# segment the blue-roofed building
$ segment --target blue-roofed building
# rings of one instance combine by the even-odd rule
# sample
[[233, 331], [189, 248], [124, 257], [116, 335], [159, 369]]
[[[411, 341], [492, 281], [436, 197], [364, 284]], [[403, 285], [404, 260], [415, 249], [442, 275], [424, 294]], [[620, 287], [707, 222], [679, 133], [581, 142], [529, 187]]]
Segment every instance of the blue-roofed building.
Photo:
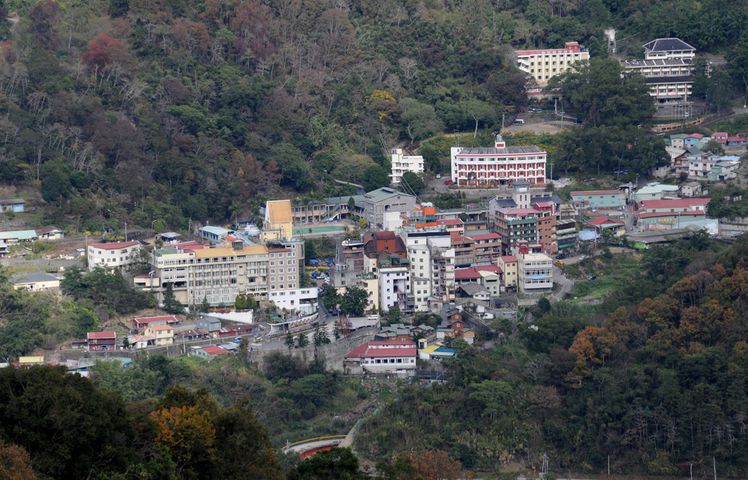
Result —
[[214, 244], [221, 243], [226, 236], [234, 233], [234, 231], [232, 230], [217, 226], [203, 226], [199, 231], [200, 237]]

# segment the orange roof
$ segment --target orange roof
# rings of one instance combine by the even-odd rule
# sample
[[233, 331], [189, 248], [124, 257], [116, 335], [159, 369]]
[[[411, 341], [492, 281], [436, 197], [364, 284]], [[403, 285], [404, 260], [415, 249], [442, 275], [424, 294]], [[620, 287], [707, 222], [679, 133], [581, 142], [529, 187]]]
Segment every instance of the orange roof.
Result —
[[436, 215], [437, 211], [435, 207], [424, 207], [422, 210], [423, 215]]

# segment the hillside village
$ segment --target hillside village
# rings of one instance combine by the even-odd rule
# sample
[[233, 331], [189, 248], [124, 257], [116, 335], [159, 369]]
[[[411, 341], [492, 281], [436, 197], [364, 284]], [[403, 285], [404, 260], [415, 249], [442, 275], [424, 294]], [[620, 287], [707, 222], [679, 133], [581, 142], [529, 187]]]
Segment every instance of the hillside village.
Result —
[[[38, 365], [57, 366], [67, 374], [94, 379], [112, 361], [118, 376], [159, 358], [208, 367], [236, 363], [260, 371], [294, 369], [351, 381], [360, 388], [328, 432], [279, 446], [282, 433], [273, 432], [274, 449], [287, 456], [298, 474], [309, 459], [352, 448], [371, 454], [385, 436], [363, 448], [360, 429], [377, 428], [391, 390], [447, 385], [470, 376], [463, 364], [544, 330], [543, 319], [564, 309], [586, 309], [595, 324], [577, 324], [581, 336], [597, 334], [609, 325], [601, 318], [614, 313], [607, 302], [622, 271], [651, 252], [693, 243], [731, 248], [748, 229], [747, 184], [748, 129], [741, 127], [739, 106], [729, 113], [694, 97], [699, 94], [699, 82], [719, 69], [719, 62], [702, 61], [693, 45], [675, 36], [650, 39], [633, 58], [617, 50], [624, 39], [608, 28], [596, 47], [611, 55], [604, 66], [579, 40], [563, 39], [563, 48], [513, 48], [510, 65], [520, 74], [524, 102], [483, 115], [474, 107], [454, 136], [430, 114], [409, 116], [403, 107], [404, 131], [375, 175], [334, 177], [336, 158], [320, 174], [320, 191], [300, 186], [306, 174], [285, 166], [277, 171], [277, 189], [252, 190], [273, 175], [267, 159], [253, 173], [246, 157], [228, 174], [247, 177], [225, 196], [234, 196], [231, 218], [179, 213], [182, 222], [167, 222], [163, 213], [148, 213], [133, 226], [104, 206], [106, 222], [74, 220], [93, 228], [73, 228], [71, 204], [85, 211], [87, 199], [68, 192], [51, 197], [49, 180], [3, 186], [0, 198], [0, 259], [3, 281], [10, 291], [42, 300], [48, 312], [65, 311], [66, 327], [26, 326], [13, 331], [0, 350], [0, 370], [35, 372]], [[589, 78], [593, 68], [614, 68], [612, 85], [623, 84], [634, 100], [612, 112], [567, 94]], [[588, 359], [575, 329], [564, 348], [539, 352], [569, 368], [562, 380], [579, 388], [593, 366], [605, 365], [605, 355]], [[632, 124], [616, 125], [626, 132], [599, 158], [589, 158], [581, 145], [607, 125], [599, 117], [630, 114]], [[506, 394], [499, 380], [483, 379], [490, 394], [469, 397], [482, 405]], [[367, 102], [381, 121], [392, 114], [385, 91]], [[406, 478], [372, 476], [393, 465], [357, 465], [355, 478]], [[501, 468], [521, 461], [520, 453], [496, 452]], [[473, 453], [464, 460], [486, 469], [485, 453]], [[594, 337], [589, 350], [606, 351], [608, 337]], [[727, 275], [713, 267], [703, 285]], [[209, 200], [195, 207], [189, 202], [194, 212], [213, 212]], [[641, 105], [652, 113], [644, 122], [637, 121]], [[279, 374], [281, 388], [299, 379]], [[545, 452], [539, 478], [549, 478]], [[48, 224], [53, 207], [60, 224]], [[183, 134], [184, 149], [196, 138]], [[435, 456], [427, 465], [441, 465]], [[673, 272], [666, 281], [681, 279]], [[567, 146], [579, 141], [579, 151]]]

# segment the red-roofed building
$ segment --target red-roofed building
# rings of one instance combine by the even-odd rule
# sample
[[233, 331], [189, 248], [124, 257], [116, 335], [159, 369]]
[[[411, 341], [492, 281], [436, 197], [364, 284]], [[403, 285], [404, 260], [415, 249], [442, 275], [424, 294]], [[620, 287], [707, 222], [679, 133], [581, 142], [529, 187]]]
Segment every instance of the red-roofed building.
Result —
[[456, 232], [452, 232], [450, 235], [451, 245], [455, 250], [455, 266], [465, 266], [470, 265], [475, 262], [474, 251], [474, 240], [471, 238], [460, 234]]
[[726, 142], [728, 146], [741, 145], [746, 145], [748, 142], [745, 138], [739, 135], [734, 135], [736, 136], [731, 136], [727, 138], [727, 142]]
[[87, 350], [91, 351], [116, 350], [116, 340], [117, 336], [115, 331], [101, 331], [99, 332], [87, 332]]
[[230, 355], [231, 352], [219, 346], [206, 346], [194, 350], [192, 355], [203, 358], [209, 360], [217, 357], [222, 356]]
[[133, 241], [127, 242], [95, 243], [87, 247], [87, 255], [88, 269], [92, 270], [97, 267], [101, 267], [110, 269], [117, 268], [126, 268], [132, 266], [140, 261], [140, 243]]
[[722, 144], [726, 144], [729, 136], [730, 135], [726, 132], [715, 132], [711, 135], [711, 139], [718, 143]]
[[344, 365], [346, 373], [355, 374], [393, 374], [407, 376], [414, 374], [416, 367], [417, 348], [415, 343], [411, 341], [371, 341], [356, 347], [345, 356]]
[[611, 219], [605, 216], [598, 216], [586, 223], [586, 225], [594, 228], [601, 236], [605, 230], [616, 236], [622, 236], [625, 232], [625, 223], [622, 221]]
[[709, 198], [684, 198], [680, 199], [651, 200], [640, 202], [637, 214], [637, 225], [640, 230], [663, 230], [688, 228], [705, 229], [713, 233], [717, 231], [716, 220], [706, 218], [706, 208], [710, 200]]

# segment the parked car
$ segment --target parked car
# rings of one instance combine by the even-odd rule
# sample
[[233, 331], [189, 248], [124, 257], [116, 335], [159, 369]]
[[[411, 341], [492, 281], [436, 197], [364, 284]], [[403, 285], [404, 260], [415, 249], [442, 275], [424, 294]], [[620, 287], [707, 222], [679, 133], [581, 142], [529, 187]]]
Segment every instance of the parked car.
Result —
[[444, 185], [452, 185], [455, 183], [450, 179], [445, 179], [443, 182]]
[[565, 257], [567, 256], [563, 253], [560, 253], [554, 257], [559, 260], [567, 258]]
[[525, 123], [526, 122], [522, 119], [519, 118], [514, 120], [513, 124], [518, 125], [524, 125]]

